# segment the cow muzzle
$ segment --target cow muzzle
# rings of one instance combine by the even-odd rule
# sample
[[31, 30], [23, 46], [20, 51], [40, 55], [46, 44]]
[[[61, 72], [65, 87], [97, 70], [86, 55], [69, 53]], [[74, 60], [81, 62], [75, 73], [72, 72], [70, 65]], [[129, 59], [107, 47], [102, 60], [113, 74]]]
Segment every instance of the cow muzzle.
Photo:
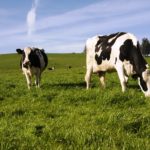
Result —
[[25, 68], [29, 68], [31, 65], [30, 61], [23, 63], [23, 67]]
[[147, 96], [149, 99], [150, 95], [150, 92], [146, 92], [144, 93], [146, 98]]

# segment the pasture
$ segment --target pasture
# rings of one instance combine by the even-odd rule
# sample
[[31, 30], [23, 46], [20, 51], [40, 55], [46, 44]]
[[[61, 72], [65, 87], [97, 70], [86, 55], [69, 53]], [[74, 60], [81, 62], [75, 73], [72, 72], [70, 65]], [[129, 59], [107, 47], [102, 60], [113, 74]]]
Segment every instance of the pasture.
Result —
[[[133, 149], [150, 149], [150, 98], [145, 98], [143, 94], [138, 86], [137, 82], [130, 78], [129, 81], [127, 91], [123, 94], [121, 91], [121, 87], [116, 73], [106, 74], [106, 89], [100, 88], [98, 76], [94, 74], [92, 77], [92, 88], [88, 92], [85, 88], [84, 78], [85, 72], [85, 54], [48, 54], [49, 62], [48, 68], [49, 67], [55, 66], [55, 70], [51, 71], [47, 69], [42, 75], [41, 88], [37, 89], [34, 85], [31, 90], [28, 90], [25, 78], [19, 66], [20, 56], [16, 54], [9, 54], [7, 55], [0, 55], [0, 149], [4, 150], [13, 149], [37, 149], [42, 150], [49, 149], [56, 150], [76, 149], [95, 150], [99, 149], [106, 150], [111, 150], [122, 149], [126, 150]], [[150, 58], [146, 60], [150, 62]]]

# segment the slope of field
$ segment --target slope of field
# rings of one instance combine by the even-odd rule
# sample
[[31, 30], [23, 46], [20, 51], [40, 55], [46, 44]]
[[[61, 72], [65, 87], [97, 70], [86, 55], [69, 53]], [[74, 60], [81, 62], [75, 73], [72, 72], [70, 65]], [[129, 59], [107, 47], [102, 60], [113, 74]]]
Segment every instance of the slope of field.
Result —
[[92, 88], [88, 92], [85, 88], [84, 78], [85, 70], [85, 58], [84, 54], [49, 54], [49, 67], [55, 66], [55, 70], [51, 71], [47, 69], [42, 75], [41, 88], [37, 90], [34, 85], [31, 90], [27, 89], [25, 78], [19, 66], [20, 56], [16, 54], [11, 54], [7, 55], [0, 55], [0, 149], [4, 150], [11, 149], [73, 149], [101, 149], [105, 150], [126, 149], [150, 149], [150, 98], [145, 98], [138, 86], [136, 81], [132, 79], [129, 80], [127, 92], [123, 94], [121, 91], [120, 84], [116, 73], [107, 74], [106, 76], [107, 88], [103, 89], [99, 87], [98, 77], [93, 74], [92, 83]]

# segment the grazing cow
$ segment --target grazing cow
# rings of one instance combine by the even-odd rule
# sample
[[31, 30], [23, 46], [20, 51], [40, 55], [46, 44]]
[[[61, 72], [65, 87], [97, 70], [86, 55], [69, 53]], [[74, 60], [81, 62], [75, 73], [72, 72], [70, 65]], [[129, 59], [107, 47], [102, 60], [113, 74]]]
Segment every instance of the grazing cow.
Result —
[[30, 90], [31, 86], [31, 78], [34, 74], [36, 78], [35, 81], [35, 83], [37, 87], [40, 87], [40, 84], [41, 74], [44, 70], [46, 67], [48, 63], [48, 59], [46, 54], [45, 53], [43, 49], [27, 47], [25, 48], [23, 49], [25, 50], [17, 49], [16, 50], [18, 54], [22, 54], [22, 55], [20, 63], [20, 67], [21, 67], [23, 72], [25, 75], [27, 82], [28, 87]]
[[146, 96], [150, 96], [150, 70], [148, 69], [148, 65], [141, 53], [139, 43], [137, 39], [133, 34], [129, 33], [121, 32], [119, 32], [114, 34], [101, 36], [96, 36], [91, 38], [86, 41], [85, 49], [86, 53], [86, 69], [87, 67], [85, 78], [87, 89], [89, 88], [92, 73], [98, 73], [100, 81], [103, 87], [105, 87], [105, 73], [112, 70], [116, 70], [121, 83], [122, 91], [123, 93], [126, 89], [126, 84], [129, 76], [135, 76], [138, 78], [138, 82], [141, 89], [145, 95]]
[[54, 65], [53, 67], [49, 67], [48, 70], [55, 70], [55, 69]]
[[72, 67], [73, 66], [68, 66], [68, 69], [71, 69]]

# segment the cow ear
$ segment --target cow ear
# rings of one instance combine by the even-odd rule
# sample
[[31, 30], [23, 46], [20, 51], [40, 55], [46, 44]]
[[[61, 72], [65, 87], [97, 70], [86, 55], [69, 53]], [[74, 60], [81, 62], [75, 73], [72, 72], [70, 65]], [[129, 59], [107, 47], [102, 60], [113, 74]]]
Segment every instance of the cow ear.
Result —
[[19, 54], [23, 54], [23, 50], [19, 49], [16, 49], [16, 52]]
[[45, 50], [43, 49], [40, 50], [43, 52], [45, 52]]

